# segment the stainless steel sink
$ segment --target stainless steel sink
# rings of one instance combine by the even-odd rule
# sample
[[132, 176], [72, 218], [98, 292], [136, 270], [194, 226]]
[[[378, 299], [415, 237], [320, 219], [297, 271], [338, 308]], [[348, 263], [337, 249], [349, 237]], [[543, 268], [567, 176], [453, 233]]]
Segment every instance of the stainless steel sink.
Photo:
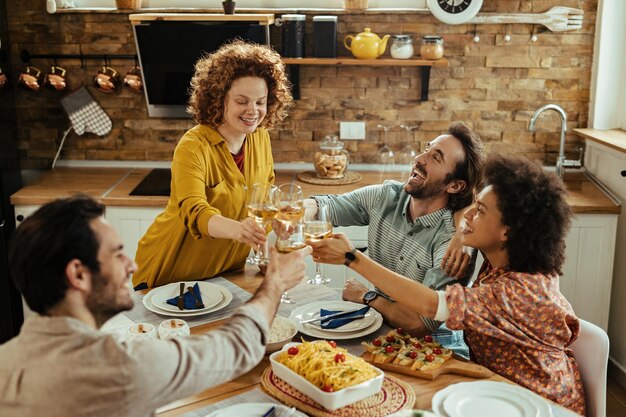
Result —
[[169, 168], [163, 169], [153, 169], [146, 176], [130, 193], [130, 195], [139, 196], [169, 196], [170, 194], [171, 172]]

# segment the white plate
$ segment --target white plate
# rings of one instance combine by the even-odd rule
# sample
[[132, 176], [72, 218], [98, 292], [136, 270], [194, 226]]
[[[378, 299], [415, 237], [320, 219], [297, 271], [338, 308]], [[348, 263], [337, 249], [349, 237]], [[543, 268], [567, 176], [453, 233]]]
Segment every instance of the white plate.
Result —
[[[193, 309], [194, 312], [206, 311], [217, 305], [224, 299], [219, 285], [206, 282], [197, 282], [184, 282], [185, 293], [188, 287], [193, 287], [196, 283], [198, 284], [202, 299], [205, 307], [200, 309]], [[167, 300], [180, 295], [180, 282], [165, 285], [165, 286], [156, 288], [151, 291], [153, 294], [151, 299], [153, 304], [160, 309], [175, 312], [181, 312], [178, 307], [167, 303]]]
[[[298, 325], [298, 330], [304, 334], [314, 337], [323, 339], [344, 340], [362, 337], [372, 333], [379, 329], [383, 323], [383, 317], [375, 309], [370, 309], [370, 311], [374, 317], [374, 323], [368, 327], [352, 332], [339, 333], [318, 329], [304, 325]], [[289, 318], [298, 323], [302, 320], [302, 312], [311, 304], [325, 304], [328, 302], [315, 302], [295, 309], [291, 314]], [[360, 304], [349, 303], [358, 307]]]
[[163, 310], [159, 308], [152, 303], [152, 292], [150, 292], [144, 296], [142, 300], [145, 307], [149, 310], [157, 314], [167, 316], [178, 317], [182, 318], [203, 315], [220, 310], [229, 305], [233, 298], [232, 294], [226, 287], [219, 286], [223, 297], [222, 301], [210, 309], [199, 312], [195, 310], [185, 310], [177, 312]]
[[[327, 302], [315, 302], [305, 305], [301, 315], [302, 320], [312, 319], [320, 316], [320, 309], [335, 311], [352, 311], [363, 308], [363, 305], [344, 301], [329, 301]], [[368, 312], [369, 316], [350, 322], [343, 326], [333, 329], [324, 329], [319, 322], [303, 324], [305, 327], [320, 331], [335, 333], [355, 332], [371, 326], [376, 321], [376, 314], [373, 314], [374, 311], [371, 307]]]
[[[215, 411], [205, 416], [206, 417], [261, 417], [272, 407], [276, 407], [276, 415], [278, 415], [278, 410], [285, 414], [291, 408], [284, 405], [271, 403], [244, 403], [225, 407]], [[306, 417], [306, 415], [296, 410], [292, 415], [294, 417]]]
[[458, 389], [447, 396], [443, 402], [443, 406], [444, 410], [449, 417], [471, 417], [479, 415], [486, 417], [496, 417], [500, 416], [515, 417], [538, 417], [538, 410], [537, 406], [527, 401], [524, 396], [511, 395], [509, 391], [499, 390], [490, 392]]
[[454, 417], [466, 417], [478, 415], [486, 417], [548, 417], [552, 416], [551, 408], [547, 400], [532, 392], [522, 387], [508, 383], [489, 381], [478, 381], [454, 384], [435, 394], [432, 401], [432, 410], [443, 416]]

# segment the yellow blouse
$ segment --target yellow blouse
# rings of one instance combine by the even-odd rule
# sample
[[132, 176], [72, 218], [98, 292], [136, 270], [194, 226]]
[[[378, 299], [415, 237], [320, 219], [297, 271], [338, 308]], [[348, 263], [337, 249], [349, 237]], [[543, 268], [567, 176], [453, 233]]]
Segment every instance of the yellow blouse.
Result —
[[224, 140], [218, 132], [206, 125], [198, 125], [186, 132], [175, 149], [172, 164], [172, 177], [170, 198], [164, 212], [159, 215], [139, 242], [136, 257], [138, 270], [133, 276], [133, 286], [144, 283], [149, 287], [158, 286], [173, 282], [208, 278], [225, 271], [242, 268], [250, 250], [249, 246], [233, 240], [211, 238], [208, 233], [208, 221], [214, 215], [219, 214], [230, 219], [241, 220], [247, 216], [246, 205], [254, 183], [261, 182], [274, 183], [273, 162], [269, 134], [263, 127], [246, 136], [244, 144], [244, 174], [238, 169]]

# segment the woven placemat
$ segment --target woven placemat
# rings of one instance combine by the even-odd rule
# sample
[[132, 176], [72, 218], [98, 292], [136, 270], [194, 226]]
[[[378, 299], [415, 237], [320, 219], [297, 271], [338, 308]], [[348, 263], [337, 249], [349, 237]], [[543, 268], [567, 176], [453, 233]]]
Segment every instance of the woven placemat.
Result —
[[271, 395], [285, 404], [292, 406], [312, 416], [319, 417], [383, 417], [403, 409], [411, 409], [414, 405], [416, 398], [414, 391], [407, 383], [389, 375], [385, 375], [381, 391], [365, 399], [333, 411], [327, 410], [304, 394], [297, 390], [275, 375], [269, 365], [263, 373], [261, 382], [264, 389]]
[[301, 181], [307, 183], [318, 185], [343, 185], [356, 183], [362, 179], [362, 175], [356, 172], [346, 171], [343, 178], [334, 179], [328, 178], [318, 178], [315, 171], [306, 171], [297, 174], [297, 179]]

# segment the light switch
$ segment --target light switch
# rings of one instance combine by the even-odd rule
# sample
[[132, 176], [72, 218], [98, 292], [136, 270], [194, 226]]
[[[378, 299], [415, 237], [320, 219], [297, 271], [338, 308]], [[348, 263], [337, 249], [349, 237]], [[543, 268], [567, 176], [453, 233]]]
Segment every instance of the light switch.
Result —
[[340, 122], [340, 139], [361, 140], [365, 139], [365, 122]]

